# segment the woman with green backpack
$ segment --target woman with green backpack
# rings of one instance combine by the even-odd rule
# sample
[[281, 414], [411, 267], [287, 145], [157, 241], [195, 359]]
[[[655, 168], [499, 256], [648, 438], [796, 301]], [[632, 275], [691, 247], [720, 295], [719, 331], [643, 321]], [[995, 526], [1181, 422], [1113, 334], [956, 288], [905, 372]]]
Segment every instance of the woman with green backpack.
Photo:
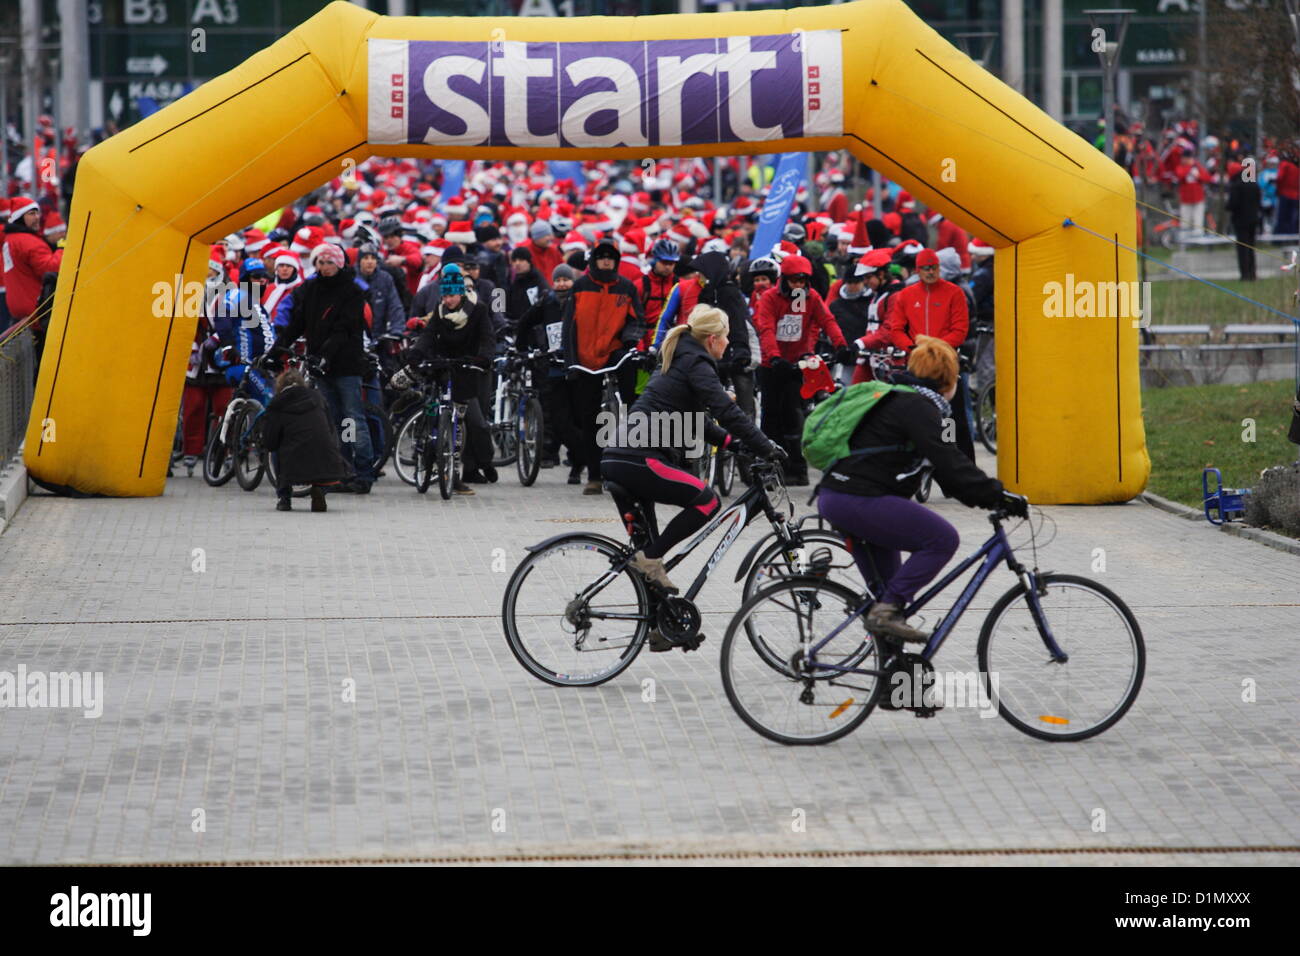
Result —
[[[909, 386], [873, 382], [849, 387], [837, 411], [834, 399], [823, 403], [823, 416], [809, 417], [804, 436], [804, 452], [815, 466], [820, 458], [825, 473], [817, 491], [820, 514], [839, 531], [854, 538], [855, 559], [869, 587], [877, 580], [884, 583], [867, 615], [867, 628], [907, 641], [925, 643], [930, 636], [907, 625], [901, 613], [920, 589], [936, 577], [958, 549], [959, 535], [951, 523], [912, 498], [920, 483], [924, 460], [930, 461], [937, 481], [964, 505], [991, 509], [1003, 505], [1013, 514], [1027, 516], [1028, 500], [1005, 491], [1000, 481], [983, 473], [956, 445], [950, 404], [957, 387], [958, 359], [954, 348], [940, 339], [920, 335], [908, 361]], [[848, 433], [837, 452], [826, 450], [827, 435]], [[855, 422], [832, 417], [859, 415]], [[912, 554], [904, 563], [899, 560], [902, 550]]]

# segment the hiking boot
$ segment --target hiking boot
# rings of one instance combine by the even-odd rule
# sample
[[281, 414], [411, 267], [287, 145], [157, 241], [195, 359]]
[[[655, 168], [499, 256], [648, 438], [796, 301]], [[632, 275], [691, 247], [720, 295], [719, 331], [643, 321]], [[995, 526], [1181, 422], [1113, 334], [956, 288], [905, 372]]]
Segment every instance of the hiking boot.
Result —
[[482, 471], [487, 483], [496, 483], [499, 477], [496, 468], [491, 464], [484, 464], [482, 467]]
[[568, 476], [567, 483], [571, 485], [577, 485], [582, 483], [581, 469], [576, 470], [572, 470]]
[[313, 512], [327, 512], [327, 506], [325, 494], [325, 490], [318, 486], [313, 485], [310, 490], [311, 505], [310, 510]]
[[453, 494], [468, 496], [472, 496], [476, 494], [476, 492], [462, 481], [456, 481], [453, 486]]
[[462, 476], [463, 481], [470, 484], [481, 484], [488, 483], [486, 478], [482, 471], [478, 469], [473, 469], [464, 472]]
[[650, 652], [659, 653], [669, 651], [675, 646], [668, 638], [664, 637], [658, 629], [655, 628], [650, 631], [648, 644]]
[[276, 511], [286, 512], [292, 510], [291, 498], [277, 498]]
[[900, 604], [894, 603], [875, 602], [869, 610], [866, 619], [866, 625], [869, 631], [877, 631], [885, 635], [899, 639], [905, 642], [926, 644], [929, 640], [929, 635], [907, 625], [901, 614], [902, 608]]
[[644, 577], [668, 593], [678, 593], [679, 589], [675, 586], [667, 576], [662, 559], [657, 558], [653, 559], [647, 557], [643, 551], [637, 551], [629, 564]]
[[598, 495], [603, 493], [602, 484], [601, 480], [591, 480], [586, 483], [583, 490], [583, 495]]
[[183, 463], [186, 468], [188, 477], [192, 477], [198, 462], [197, 456], [191, 455], [186, 455], [183, 459]]

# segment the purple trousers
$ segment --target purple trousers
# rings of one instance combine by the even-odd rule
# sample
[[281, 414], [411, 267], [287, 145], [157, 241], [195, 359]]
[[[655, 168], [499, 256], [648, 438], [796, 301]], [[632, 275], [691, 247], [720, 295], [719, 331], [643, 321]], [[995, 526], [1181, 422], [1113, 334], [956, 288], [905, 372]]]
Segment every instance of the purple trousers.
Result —
[[[955, 527], [935, 512], [909, 498], [894, 496], [860, 496], [822, 488], [818, 496], [819, 514], [839, 531], [855, 539], [851, 545], [855, 560], [869, 587], [878, 579], [884, 582], [884, 590], [876, 596], [882, 602], [906, 605], [912, 601], [919, 590], [935, 578], [954, 555], [959, 545], [959, 536]], [[912, 556], [900, 564], [900, 551], [910, 552]]]

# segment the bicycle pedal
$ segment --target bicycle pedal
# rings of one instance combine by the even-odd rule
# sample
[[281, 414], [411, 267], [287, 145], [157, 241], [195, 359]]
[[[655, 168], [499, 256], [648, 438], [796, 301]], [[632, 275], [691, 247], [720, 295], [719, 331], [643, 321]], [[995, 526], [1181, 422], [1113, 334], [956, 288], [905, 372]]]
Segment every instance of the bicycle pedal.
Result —
[[703, 635], [698, 635], [697, 637], [685, 640], [677, 644], [684, 652], [688, 652], [699, 649], [700, 645], [704, 642], [705, 638]]
[[941, 704], [934, 706], [925, 706], [910, 708], [915, 717], [922, 719], [933, 718], [944, 708]]

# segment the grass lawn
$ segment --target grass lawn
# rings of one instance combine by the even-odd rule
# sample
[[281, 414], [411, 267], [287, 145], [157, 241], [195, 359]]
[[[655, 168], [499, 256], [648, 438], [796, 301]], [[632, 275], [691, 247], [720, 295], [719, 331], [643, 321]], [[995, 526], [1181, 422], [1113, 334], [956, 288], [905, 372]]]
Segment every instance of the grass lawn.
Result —
[[[1290, 425], [1294, 383], [1290, 380], [1237, 385], [1192, 386], [1143, 389], [1142, 399], [1148, 449], [1153, 467], [1147, 489], [1164, 497], [1196, 507], [1202, 505], [1201, 472], [1206, 465], [1220, 468], [1225, 487], [1250, 487], [1263, 468], [1296, 461], [1298, 448], [1285, 438]], [[1251, 417], [1255, 422], [1255, 441], [1244, 441], [1242, 420]]]
[[[1151, 282], [1152, 324], [1208, 324], [1216, 326], [1232, 323], [1257, 323], [1282, 324], [1287, 321], [1282, 317], [1204, 284], [1190, 279]], [[1253, 282], [1237, 280], [1215, 280], [1216, 284], [1290, 315], [1298, 315], [1291, 298], [1296, 286], [1295, 278], [1274, 276]]]

